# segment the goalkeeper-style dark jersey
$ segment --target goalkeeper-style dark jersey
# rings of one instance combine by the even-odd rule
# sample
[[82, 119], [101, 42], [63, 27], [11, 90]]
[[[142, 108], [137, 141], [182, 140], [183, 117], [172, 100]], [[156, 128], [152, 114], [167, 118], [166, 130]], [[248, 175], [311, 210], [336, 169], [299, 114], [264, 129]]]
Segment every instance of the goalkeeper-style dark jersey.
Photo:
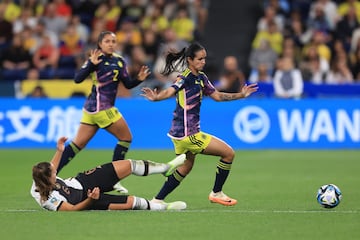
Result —
[[86, 61], [82, 67], [75, 76], [75, 82], [80, 83], [86, 79], [90, 75], [93, 84], [91, 92], [86, 101], [84, 105], [84, 110], [91, 113], [95, 113], [103, 110], [108, 109], [114, 106], [117, 93], [118, 86], [121, 80], [127, 89], [135, 87], [142, 82], [138, 80], [132, 80], [129, 75], [127, 70], [125, 61], [121, 56], [117, 54], [107, 55], [102, 54], [99, 58], [102, 60], [98, 65], [94, 65], [90, 60], [90, 59]]
[[168, 134], [171, 138], [180, 139], [185, 137], [200, 132], [200, 112], [201, 102], [204, 95], [211, 95], [215, 91], [214, 87], [203, 72], [199, 72], [199, 75], [197, 76], [191, 73], [190, 69], [186, 69], [183, 73], [179, 75], [176, 81], [172, 86], [176, 91], [176, 107], [173, 113], [173, 118], [171, 128]]

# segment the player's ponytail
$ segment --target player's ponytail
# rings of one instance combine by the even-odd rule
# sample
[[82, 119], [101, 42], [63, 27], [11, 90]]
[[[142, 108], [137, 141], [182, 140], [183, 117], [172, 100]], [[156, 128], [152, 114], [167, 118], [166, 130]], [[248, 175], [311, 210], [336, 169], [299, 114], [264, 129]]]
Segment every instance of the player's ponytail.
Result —
[[180, 52], [169, 52], [166, 56], [165, 66], [164, 69], [161, 73], [166, 76], [172, 73], [173, 72], [180, 72], [184, 70], [187, 65], [187, 58], [194, 59], [196, 52], [197, 52], [204, 49], [204, 47], [198, 43], [197, 42], [190, 44], [187, 48], [183, 48]]
[[32, 176], [36, 186], [36, 189], [39, 193], [42, 201], [46, 201], [48, 198], [53, 188], [51, 181], [50, 182], [52, 172], [51, 171], [51, 164], [48, 162], [42, 162], [33, 166], [32, 172]]
[[166, 56], [165, 65], [164, 70], [160, 73], [162, 74], [166, 76], [167, 76], [173, 72], [179, 72], [186, 66], [185, 55], [186, 48], [184, 48], [179, 52], [169, 52]]

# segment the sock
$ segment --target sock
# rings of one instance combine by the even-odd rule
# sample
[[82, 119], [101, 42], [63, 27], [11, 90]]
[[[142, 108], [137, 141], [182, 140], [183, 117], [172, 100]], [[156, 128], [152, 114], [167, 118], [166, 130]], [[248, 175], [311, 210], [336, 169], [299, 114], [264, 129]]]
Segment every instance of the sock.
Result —
[[231, 167], [231, 163], [224, 162], [221, 158], [217, 165], [216, 177], [213, 189], [213, 192], [217, 192], [221, 191], [224, 184], [229, 174]]
[[113, 161], [120, 160], [126, 159], [125, 158], [125, 156], [130, 146], [131, 142], [127, 141], [124, 141], [120, 140], [115, 147], [113, 155]]
[[181, 181], [186, 177], [182, 175], [176, 170], [173, 174], [169, 176], [161, 189], [155, 198], [161, 200], [165, 199], [165, 197], [169, 194], [177, 187], [178, 187], [181, 182]]
[[74, 158], [76, 154], [77, 154], [82, 150], [77, 145], [72, 142], [65, 147], [65, 148], [60, 161], [57, 171], [58, 172]]
[[167, 170], [168, 166], [166, 164], [162, 163], [156, 163], [151, 161], [145, 160], [131, 160], [131, 166], [132, 174], [139, 176], [145, 176], [158, 173], [163, 173]]
[[133, 196], [134, 200], [132, 208], [134, 210], [150, 210], [150, 205], [149, 201], [143, 198], [139, 197]]

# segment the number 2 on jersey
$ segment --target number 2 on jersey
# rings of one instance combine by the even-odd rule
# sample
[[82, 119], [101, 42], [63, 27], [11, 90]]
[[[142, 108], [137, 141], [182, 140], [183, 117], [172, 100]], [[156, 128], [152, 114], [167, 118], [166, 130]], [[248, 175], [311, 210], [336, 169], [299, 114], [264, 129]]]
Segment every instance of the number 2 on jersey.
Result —
[[119, 70], [115, 70], [117, 69], [113, 70], [114, 74], [113, 81], [118, 81]]

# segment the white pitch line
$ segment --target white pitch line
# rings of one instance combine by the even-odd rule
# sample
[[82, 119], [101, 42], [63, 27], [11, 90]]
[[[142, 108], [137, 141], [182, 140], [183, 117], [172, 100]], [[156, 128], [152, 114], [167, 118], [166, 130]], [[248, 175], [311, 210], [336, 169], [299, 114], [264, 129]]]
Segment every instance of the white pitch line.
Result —
[[40, 210], [26, 209], [7, 209], [3, 210], [0, 210], [0, 212], [37, 212]]
[[[328, 209], [320, 210], [237, 210], [225, 209], [221, 210], [219, 209], [209, 210], [211, 209], [203, 210], [198, 210], [194, 209], [194, 210], [189, 209], [187, 210], [171, 210], [166, 212], [175, 212], [196, 213], [217, 213], [221, 212], [228, 213], [255, 213], [261, 214], [265, 213], [284, 214], [304, 214], [325, 213], [330, 213], [351, 214], [359, 214], [360, 212], [360, 211], [354, 210], [332, 210]], [[6, 209], [4, 210], [0, 210], [0, 212], [5, 212], [9, 213], [14, 212], [12, 213], [19, 212], [38, 212], [42, 211], [43, 212], [44, 210], [21, 209]], [[142, 212], [140, 211], [135, 211], [138, 212]]]
[[320, 210], [220, 210], [216, 209], [212, 210], [198, 210], [194, 209], [196, 210], [182, 210], [185, 212], [205, 212], [203, 213], [210, 212], [219, 212], [238, 213], [261, 213], [259, 214], [266, 213], [270, 213], [283, 214], [281, 213], [288, 214], [293, 214], [291, 213], [300, 214], [304, 214], [323, 213], [335, 213], [354, 214], [359, 214], [360, 212], [356, 210], [332, 210], [328, 209]]
[[283, 214], [281, 213], [287, 214], [291, 214], [295, 213], [298, 214], [327, 213], [335, 213], [354, 214], [359, 214], [360, 212], [356, 210], [351, 210], [343, 211], [326, 209], [322, 210], [239, 210], [221, 210], [215, 209], [213, 210], [183, 210], [186, 212], [205, 212], [203, 213], [210, 212], [218, 212], [237, 213], [270, 213]]

